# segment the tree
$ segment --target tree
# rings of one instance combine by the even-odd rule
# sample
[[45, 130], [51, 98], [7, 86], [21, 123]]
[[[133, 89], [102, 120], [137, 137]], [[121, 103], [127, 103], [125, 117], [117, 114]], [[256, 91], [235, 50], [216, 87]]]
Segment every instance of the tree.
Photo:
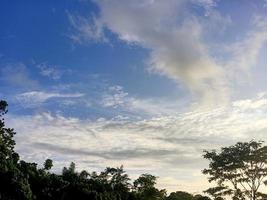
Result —
[[168, 200], [193, 200], [193, 195], [186, 192], [181, 191], [178, 191], [174, 192], [170, 193], [170, 195], [165, 199]]
[[142, 174], [138, 179], [134, 181], [134, 187], [137, 194], [137, 199], [144, 200], [160, 200], [165, 199], [166, 195], [166, 190], [158, 190], [155, 186], [157, 177], [154, 176], [149, 174]]
[[20, 171], [18, 163], [19, 159], [19, 155], [14, 151], [15, 142], [13, 138], [15, 134], [14, 130], [10, 128], [5, 127], [4, 115], [8, 112], [7, 108], [8, 106], [7, 102], [1, 100], [0, 103], [0, 181], [0, 199], [6, 200], [11, 199], [22, 199], [28, 200], [32, 199], [32, 193], [27, 179], [21, 171]]
[[166, 200], [212, 200], [209, 197], [200, 195], [201, 194], [194, 195], [184, 191], [175, 191], [177, 192], [172, 192], [167, 198], [166, 196]]
[[44, 170], [50, 170], [53, 166], [53, 161], [51, 159], [47, 159], [44, 164]]
[[7, 107], [8, 105], [6, 101], [2, 101], [1, 99], [0, 104], [0, 169], [5, 170], [5, 166], [9, 163], [8, 162], [13, 160], [13, 158], [17, 158], [14, 161], [15, 161], [17, 162], [19, 159], [18, 155], [14, 150], [15, 142], [13, 138], [16, 133], [15, 133], [13, 129], [7, 128], [5, 126], [4, 115], [8, 112]]
[[211, 200], [209, 197], [200, 195], [201, 194], [198, 194], [194, 196], [193, 199], [194, 200]]
[[209, 175], [208, 182], [215, 182], [218, 186], [210, 188], [205, 191], [216, 198], [226, 196], [230, 196], [234, 199], [238, 199], [243, 200], [248, 199], [255, 200], [260, 198], [264, 198], [266, 194], [259, 192], [261, 186], [267, 183], [266, 179], [267, 173], [267, 147], [263, 145], [263, 141], [251, 141], [249, 142], [239, 142], [232, 146], [222, 148], [220, 152], [212, 151], [205, 151], [204, 158], [210, 160], [209, 168], [203, 170], [203, 174]]
[[109, 167], [103, 172], [105, 173], [108, 180], [108, 184], [111, 190], [111, 191], [116, 198], [117, 200], [126, 199], [128, 198], [130, 185], [129, 181], [130, 181], [128, 174], [126, 174], [123, 168], [123, 166], [121, 166], [117, 168], [113, 168]]

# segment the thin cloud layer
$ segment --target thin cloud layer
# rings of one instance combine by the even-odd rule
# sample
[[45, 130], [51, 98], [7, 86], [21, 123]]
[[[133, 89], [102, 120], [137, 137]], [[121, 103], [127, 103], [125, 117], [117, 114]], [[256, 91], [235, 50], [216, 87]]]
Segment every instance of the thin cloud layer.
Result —
[[21, 63], [8, 63], [4, 64], [1, 64], [0, 67], [0, 80], [5, 82], [11, 85], [14, 85], [15, 87], [25, 89], [25, 88], [30, 89], [34, 89], [39, 88], [39, 84], [38, 81], [32, 79], [32, 78], [28, 69], [25, 64]]
[[78, 98], [84, 96], [84, 94], [80, 93], [73, 93], [65, 94], [49, 92], [39, 91], [29, 91], [31, 92], [27, 92], [19, 94], [16, 96], [17, 102], [26, 107], [34, 107], [39, 106], [43, 103], [52, 98]]
[[[230, 52], [231, 57], [230, 59], [226, 64], [225, 62], [226, 68], [229, 73], [230, 80], [236, 80], [239, 84], [248, 80], [251, 82], [250, 77], [250, 69], [256, 65], [258, 57], [267, 40], [267, 19], [263, 17], [258, 16], [254, 16], [254, 17], [251, 23], [252, 29], [247, 33], [245, 38], [227, 46], [225, 51]], [[242, 74], [243, 80], [240, 75], [240, 74]]]
[[[188, 184], [191, 180], [185, 178], [179, 177], [180, 173], [186, 170], [196, 174], [195, 178], [203, 181], [205, 180], [200, 171], [205, 167], [207, 163], [202, 157], [201, 152], [205, 149], [212, 149], [231, 144], [237, 141], [246, 141], [252, 139], [267, 139], [265, 133], [267, 129], [267, 100], [265, 94], [260, 94], [257, 98], [235, 101], [230, 108], [223, 107], [210, 111], [195, 111], [143, 120], [131, 121], [121, 118], [107, 119], [101, 118], [95, 121], [83, 120], [76, 118], [68, 118], [58, 114], [44, 113], [31, 116], [10, 116], [7, 121], [8, 125], [20, 131], [16, 138], [18, 151], [23, 153], [23, 159], [39, 161], [42, 153], [46, 156], [54, 159], [56, 163], [56, 171], [73, 160], [80, 164], [80, 169], [91, 168], [89, 169], [99, 170], [104, 166], [118, 166], [123, 163], [133, 176], [137, 175], [141, 166], [149, 172], [155, 173], [160, 176], [163, 180], [169, 177], [173, 177]], [[144, 160], [149, 160], [150, 166], [144, 165]], [[167, 188], [173, 190], [178, 190], [180, 186]], [[169, 171], [160, 172], [167, 167]], [[199, 190], [205, 189], [203, 185]], [[198, 165], [194, 165], [197, 161]], [[165, 185], [161, 181], [160, 184]]]

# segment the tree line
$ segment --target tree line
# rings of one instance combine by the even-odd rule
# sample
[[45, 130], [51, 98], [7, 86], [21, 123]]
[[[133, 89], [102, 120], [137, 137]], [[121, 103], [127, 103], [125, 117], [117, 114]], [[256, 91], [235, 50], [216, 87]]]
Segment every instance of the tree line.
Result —
[[6, 101], [0, 100], [0, 200], [86, 200], [209, 200], [213, 199], [217, 200], [221, 200], [228, 196], [234, 200], [244, 200], [249, 199], [253, 200], [260, 199], [267, 199], [267, 195], [263, 193], [261, 189], [263, 185], [267, 184], [265, 178], [267, 175], [267, 147], [260, 141], [240, 142], [232, 146], [223, 148], [219, 151], [205, 151], [203, 157], [210, 162], [208, 168], [203, 170], [204, 174], [208, 175], [208, 180], [215, 183], [215, 187], [212, 187], [204, 191], [207, 195], [195, 195], [182, 191], [173, 192], [168, 195], [166, 189], [159, 189], [156, 187], [157, 177], [150, 174], [142, 174], [135, 180], [131, 180], [128, 175], [124, 170], [122, 166], [116, 168], [108, 167], [103, 172], [89, 172], [84, 170], [79, 172], [75, 169], [75, 163], [72, 162], [68, 167], [64, 167], [59, 175], [50, 171], [53, 166], [53, 161], [50, 159], [45, 160], [41, 167], [34, 163], [27, 162], [20, 159], [19, 155], [15, 150], [14, 129], [5, 127], [4, 115], [9, 111], [7, 109], [8, 105]]

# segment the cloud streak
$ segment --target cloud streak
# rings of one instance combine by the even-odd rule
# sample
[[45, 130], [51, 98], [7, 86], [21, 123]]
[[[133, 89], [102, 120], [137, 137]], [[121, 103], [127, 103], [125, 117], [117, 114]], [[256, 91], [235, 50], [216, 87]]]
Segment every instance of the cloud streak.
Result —
[[42, 104], [50, 99], [55, 98], [79, 98], [84, 96], [84, 94], [82, 93], [71, 93], [65, 94], [54, 92], [56, 93], [51, 92], [37, 91], [29, 91], [31, 92], [27, 92], [19, 94], [16, 97], [17, 101], [21, 104], [26, 107], [34, 107]]

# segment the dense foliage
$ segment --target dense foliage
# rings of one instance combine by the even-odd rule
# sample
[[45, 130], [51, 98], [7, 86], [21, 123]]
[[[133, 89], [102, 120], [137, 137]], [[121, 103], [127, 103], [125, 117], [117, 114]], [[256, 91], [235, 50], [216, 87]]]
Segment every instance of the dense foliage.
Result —
[[36, 163], [29, 163], [19, 159], [19, 155], [14, 150], [15, 144], [14, 137], [15, 133], [13, 129], [6, 128], [3, 116], [7, 113], [7, 103], [4, 101], [0, 101], [0, 200], [73, 200], [133, 200], [209, 200], [209, 198], [199, 195], [195, 195], [195, 196], [185, 192], [174, 192], [167, 197], [166, 190], [160, 190], [156, 188], [156, 181], [157, 177], [149, 174], [143, 174], [138, 178], [132, 182], [124, 170], [122, 166], [117, 168], [107, 168], [102, 172], [98, 173], [94, 172], [90, 173], [86, 171], [77, 172], [75, 169], [75, 164], [71, 163], [69, 167], [64, 167], [61, 174], [55, 174], [50, 172], [50, 170], [53, 166], [53, 161], [49, 159], [45, 161], [42, 167], [38, 167]]
[[215, 197], [229, 196], [236, 200], [242, 200], [249, 199], [253, 200], [260, 199], [267, 199], [267, 194], [262, 193], [261, 187], [267, 184], [267, 146], [263, 146], [262, 142], [251, 141], [249, 142], [239, 142], [233, 146], [227, 147], [222, 148], [220, 152], [212, 151], [206, 151], [203, 157], [210, 161], [209, 168], [203, 170], [203, 173], [209, 175], [209, 182], [215, 182], [216, 186], [208, 189], [206, 192]]

